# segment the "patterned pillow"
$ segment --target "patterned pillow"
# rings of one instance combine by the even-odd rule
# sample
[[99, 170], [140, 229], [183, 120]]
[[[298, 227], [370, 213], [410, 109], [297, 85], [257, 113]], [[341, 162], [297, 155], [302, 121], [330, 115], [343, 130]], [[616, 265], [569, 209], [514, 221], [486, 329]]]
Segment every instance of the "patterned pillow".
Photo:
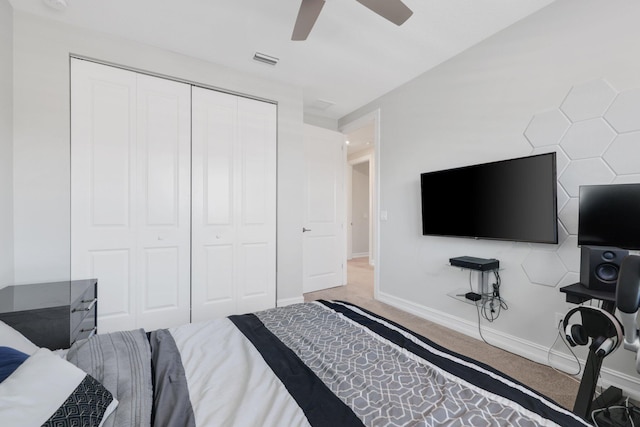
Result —
[[4, 382], [0, 383], [0, 426], [86, 426], [101, 426], [117, 405], [117, 400], [95, 379], [65, 360], [57, 356], [47, 349], [41, 348], [24, 362]]

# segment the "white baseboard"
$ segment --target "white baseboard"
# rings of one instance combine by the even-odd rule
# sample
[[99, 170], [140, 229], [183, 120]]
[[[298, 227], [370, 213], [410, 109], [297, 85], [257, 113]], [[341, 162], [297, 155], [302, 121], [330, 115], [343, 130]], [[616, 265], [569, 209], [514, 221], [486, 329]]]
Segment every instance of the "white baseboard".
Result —
[[368, 252], [364, 252], [366, 253], [352, 253], [351, 257], [354, 258], [360, 258], [367, 257], [369, 256]]
[[[402, 310], [477, 339], [481, 339], [476, 322], [471, 322], [431, 308], [425, 307], [403, 299], [378, 291], [377, 296], [378, 300]], [[538, 363], [549, 366], [548, 354], [549, 348], [487, 327], [482, 325], [482, 334], [488, 342], [500, 348]], [[601, 370], [601, 386], [606, 387], [613, 386], [622, 389], [624, 394], [635, 400], [640, 400], [640, 379], [608, 368], [604, 367]], [[566, 372], [576, 371], [576, 361], [569, 356], [560, 352], [552, 351], [553, 367]], [[581, 359], [580, 364], [584, 368], [586, 361]]]
[[305, 297], [302, 296], [298, 297], [282, 299], [278, 299], [276, 303], [277, 307], [281, 307], [304, 302], [304, 298]]

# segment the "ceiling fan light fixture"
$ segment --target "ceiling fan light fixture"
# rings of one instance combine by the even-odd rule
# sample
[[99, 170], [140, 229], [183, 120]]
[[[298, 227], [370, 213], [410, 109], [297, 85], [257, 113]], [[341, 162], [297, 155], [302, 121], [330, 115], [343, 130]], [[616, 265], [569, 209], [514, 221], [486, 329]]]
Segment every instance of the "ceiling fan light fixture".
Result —
[[269, 65], [274, 66], [279, 62], [279, 58], [278, 58], [258, 52], [254, 52], [253, 60], [264, 63]]

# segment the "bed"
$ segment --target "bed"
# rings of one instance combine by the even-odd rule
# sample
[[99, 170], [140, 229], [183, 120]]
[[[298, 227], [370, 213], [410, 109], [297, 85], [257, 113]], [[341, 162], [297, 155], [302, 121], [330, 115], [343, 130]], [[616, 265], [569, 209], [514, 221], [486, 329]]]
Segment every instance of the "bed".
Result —
[[[82, 410], [92, 415], [85, 420], [70, 425], [147, 426], [387, 426], [584, 426], [589, 424], [547, 398], [490, 367], [450, 351], [382, 317], [349, 303], [337, 301], [315, 301], [151, 332], [137, 330], [98, 335], [75, 344], [64, 355], [48, 354], [72, 370], [78, 370], [76, 382], [90, 380], [91, 398], [64, 400], [82, 401], [88, 409], [72, 409], [71, 415], [81, 417]], [[33, 357], [49, 350], [39, 349], [0, 384], [0, 425], [32, 425], [12, 423], [9, 416], [19, 416], [36, 403], [32, 397], [20, 411], [19, 397], [7, 393], [21, 393], [14, 379]], [[43, 410], [37, 425], [68, 425], [43, 423]], [[70, 411], [54, 408], [56, 413], [64, 414]], [[47, 379], [48, 384], [56, 384], [56, 379]], [[92, 408], [98, 403], [104, 411]]]

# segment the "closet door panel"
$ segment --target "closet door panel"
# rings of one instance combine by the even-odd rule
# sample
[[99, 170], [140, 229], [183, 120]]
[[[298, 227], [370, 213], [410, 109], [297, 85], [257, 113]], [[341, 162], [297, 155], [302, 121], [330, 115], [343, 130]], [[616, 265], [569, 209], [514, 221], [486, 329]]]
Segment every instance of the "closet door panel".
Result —
[[[206, 254], [206, 301], [213, 303], [221, 303], [227, 305], [232, 305], [234, 297], [234, 273], [233, 268], [234, 264], [233, 249], [233, 245], [228, 244], [222, 245], [210, 245], [205, 248]], [[227, 314], [233, 314], [230, 310]]]
[[193, 156], [192, 217], [193, 230], [192, 237], [192, 319], [196, 321], [238, 313], [259, 310], [275, 306], [275, 234], [276, 172], [276, 110], [274, 105], [204, 89], [194, 88], [192, 113], [193, 123], [192, 151]]
[[131, 163], [131, 133], [133, 126], [130, 120], [133, 113], [132, 108], [131, 89], [128, 82], [117, 84], [99, 81], [92, 81], [91, 87], [93, 98], [90, 109], [87, 113], [91, 125], [90, 145], [88, 146], [91, 170], [90, 175], [91, 194], [100, 196], [91, 198], [91, 223], [95, 226], [104, 226], [111, 227], [115, 226], [128, 227], [130, 223], [130, 196], [129, 187]]
[[135, 218], [136, 110], [136, 79], [134, 73], [79, 60], [72, 60], [71, 121], [71, 279], [98, 278], [100, 289], [99, 325], [101, 331], [115, 330], [135, 323], [135, 289], [129, 285], [135, 275], [135, 249], [136, 241]]
[[237, 233], [239, 265], [237, 286], [238, 312], [258, 311], [275, 306], [276, 294], [275, 266], [276, 262], [276, 129], [276, 105], [244, 98], [238, 98], [238, 153], [239, 184], [236, 189], [240, 196], [236, 208], [238, 225]]
[[237, 137], [237, 97], [210, 90], [194, 87], [192, 91], [192, 321], [199, 321], [211, 318], [224, 316], [236, 313], [235, 289], [236, 285], [235, 272], [237, 268], [236, 243], [235, 239], [236, 229], [236, 173], [235, 156]]
[[270, 293], [270, 275], [268, 271], [270, 267], [270, 249], [268, 243], [254, 243], [242, 245], [241, 249], [243, 264], [239, 272], [243, 286], [243, 291], [242, 295], [244, 299], [257, 298], [261, 298]]
[[[236, 100], [225, 95], [219, 101], [223, 101], [223, 105], [208, 105], [206, 113], [206, 135], [204, 136], [202, 149], [204, 197], [204, 205], [206, 222], [207, 226], [233, 227], [234, 178], [234, 148], [236, 137], [237, 116], [236, 111]], [[208, 93], [208, 98], [219, 98]]]
[[127, 329], [135, 308], [131, 292], [131, 284], [134, 270], [131, 264], [132, 256], [130, 249], [124, 248], [120, 249], [94, 250], [88, 252], [89, 258], [88, 262], [90, 271], [88, 275], [82, 277], [99, 278], [100, 287], [99, 294], [100, 298], [98, 311], [101, 322], [106, 322], [105, 326], [99, 323], [101, 332], [103, 327], [115, 330]]
[[140, 327], [154, 329], [187, 323], [190, 317], [190, 86], [86, 61], [72, 59], [71, 93], [72, 125], [71, 159], [72, 179], [71, 190], [72, 212], [71, 225], [72, 279], [96, 277], [99, 282], [100, 304], [98, 312], [98, 324], [100, 333]]
[[[164, 248], [148, 248], [144, 250], [144, 265], [140, 267], [144, 269], [142, 276], [146, 279], [142, 284], [144, 292], [145, 309], [149, 311], [154, 310], [160, 310], [173, 309], [179, 306], [180, 297], [179, 278], [179, 247], [166, 247]], [[188, 323], [188, 321], [181, 323]]]
[[191, 152], [190, 85], [149, 76], [137, 75], [137, 193], [138, 273], [137, 280], [140, 293], [138, 300], [138, 326], [149, 330], [180, 325], [190, 321], [190, 174]]

